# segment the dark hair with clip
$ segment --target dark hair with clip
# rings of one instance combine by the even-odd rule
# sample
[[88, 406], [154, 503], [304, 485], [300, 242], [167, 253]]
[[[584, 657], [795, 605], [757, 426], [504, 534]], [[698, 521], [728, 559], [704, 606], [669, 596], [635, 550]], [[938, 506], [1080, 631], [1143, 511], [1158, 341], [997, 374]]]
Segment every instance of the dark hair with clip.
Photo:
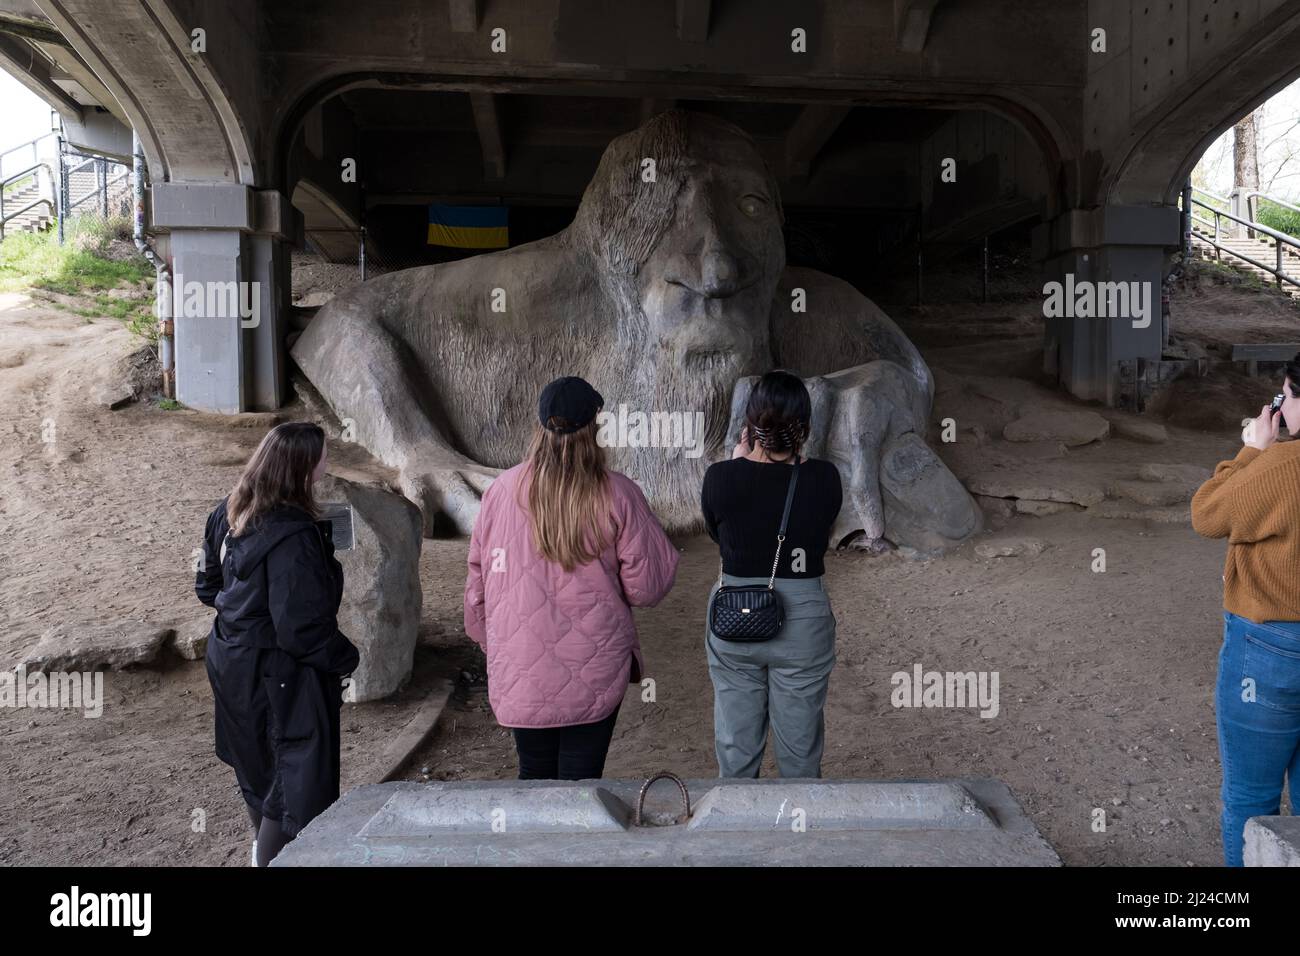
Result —
[[807, 388], [799, 377], [785, 370], [774, 370], [763, 375], [753, 389], [747, 402], [745, 414], [749, 448], [752, 450], [756, 442], [769, 453], [798, 455], [807, 439], [810, 431], [811, 401]]

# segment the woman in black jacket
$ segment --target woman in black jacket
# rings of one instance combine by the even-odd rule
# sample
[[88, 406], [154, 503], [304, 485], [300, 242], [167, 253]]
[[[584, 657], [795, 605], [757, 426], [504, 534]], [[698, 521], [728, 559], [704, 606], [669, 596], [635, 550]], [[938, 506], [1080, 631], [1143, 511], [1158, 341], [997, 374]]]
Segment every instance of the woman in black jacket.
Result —
[[205, 530], [204, 559], [195, 579], [198, 598], [217, 611], [207, 648], [206, 665], [214, 696], [216, 755], [234, 769], [254, 827], [253, 863], [265, 867], [305, 825], [338, 798], [340, 773], [340, 718], [343, 678], [358, 665], [358, 651], [336, 626], [343, 588], [343, 569], [335, 558], [329, 521], [320, 521], [311, 487], [326, 470], [324, 431], [311, 423], [284, 423], [266, 434], [232, 492], [209, 516]]

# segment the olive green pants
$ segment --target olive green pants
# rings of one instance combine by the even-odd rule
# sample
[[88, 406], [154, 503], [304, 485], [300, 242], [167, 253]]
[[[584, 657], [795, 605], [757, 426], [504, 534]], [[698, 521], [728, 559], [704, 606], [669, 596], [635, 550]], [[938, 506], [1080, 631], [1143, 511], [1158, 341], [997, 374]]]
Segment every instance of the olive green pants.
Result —
[[[824, 741], [824, 711], [830, 674], [835, 662], [835, 620], [821, 577], [809, 579], [776, 579], [775, 587], [784, 604], [785, 622], [778, 636], [761, 642], [732, 642], [715, 637], [706, 623], [706, 645], [710, 676], [715, 690], [714, 727], [719, 777], [758, 778], [770, 725], [773, 732], [777, 765], [782, 778], [820, 778]], [[723, 575], [723, 585], [766, 585], [768, 578], [747, 578]]]

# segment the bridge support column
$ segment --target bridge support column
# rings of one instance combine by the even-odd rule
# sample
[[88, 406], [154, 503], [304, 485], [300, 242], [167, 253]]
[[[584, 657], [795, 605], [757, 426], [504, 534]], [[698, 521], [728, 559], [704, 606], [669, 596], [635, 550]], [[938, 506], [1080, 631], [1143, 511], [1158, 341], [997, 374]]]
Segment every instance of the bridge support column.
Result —
[[1043, 263], [1045, 332], [1043, 369], [1077, 397], [1115, 406], [1128, 396], [1121, 378], [1142, 373], [1143, 364], [1160, 362], [1166, 334], [1163, 325], [1161, 298], [1166, 252], [1179, 246], [1179, 212], [1175, 206], [1112, 206], [1071, 210], [1034, 230], [1034, 257]]
[[189, 408], [225, 413], [278, 409], [286, 391], [284, 338], [289, 287], [289, 266], [285, 241], [296, 234], [296, 221], [286, 199], [276, 191], [257, 192], [246, 186], [228, 183], [160, 183], [153, 187], [154, 226], [170, 232], [177, 399]]

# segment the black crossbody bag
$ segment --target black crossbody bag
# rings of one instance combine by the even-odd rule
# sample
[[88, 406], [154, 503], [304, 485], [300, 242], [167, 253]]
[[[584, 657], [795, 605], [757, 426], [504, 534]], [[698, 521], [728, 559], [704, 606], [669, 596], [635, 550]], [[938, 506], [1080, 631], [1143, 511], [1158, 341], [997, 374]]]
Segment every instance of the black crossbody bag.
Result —
[[767, 586], [757, 585], [723, 586], [720, 568], [719, 585], [709, 606], [709, 622], [712, 633], [721, 640], [751, 642], [768, 640], [779, 634], [784, 622], [784, 608], [779, 594], [775, 591], [774, 583], [798, 478], [799, 462], [796, 456], [792, 471], [777, 539], [777, 546], [770, 578]]

